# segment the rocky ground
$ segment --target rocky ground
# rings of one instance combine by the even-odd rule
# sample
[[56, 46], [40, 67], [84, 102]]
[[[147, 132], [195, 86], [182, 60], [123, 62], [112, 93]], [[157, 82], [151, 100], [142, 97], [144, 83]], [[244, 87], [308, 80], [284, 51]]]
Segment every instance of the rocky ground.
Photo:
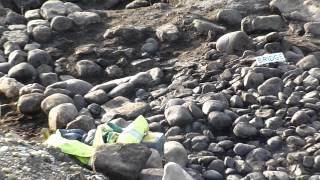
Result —
[[[82, 0], [57, 1], [31, 0], [1, 0], [0, 5], [0, 108], [1, 112], [0, 127], [0, 179], [131, 179], [156, 180], [160, 179], [169, 180], [191, 179], [188, 175], [180, 172], [182, 166], [195, 180], [237, 180], [292, 179], [313, 180], [320, 179], [320, 123], [319, 119], [320, 51], [320, 2], [316, 0], [215, 0], [155, 1], [137, 0], [131, 1], [111, 0], [107, 1], [101, 0], [90, 1]], [[81, 166], [78, 162], [54, 149], [41, 144], [41, 129], [78, 128], [88, 131], [103, 123], [111, 121], [123, 127], [140, 115], [146, 116], [151, 131], [165, 133], [164, 156], [141, 145], [105, 145], [96, 151], [93, 168]], [[264, 54], [282, 52], [287, 61], [258, 65], [255, 58]]]

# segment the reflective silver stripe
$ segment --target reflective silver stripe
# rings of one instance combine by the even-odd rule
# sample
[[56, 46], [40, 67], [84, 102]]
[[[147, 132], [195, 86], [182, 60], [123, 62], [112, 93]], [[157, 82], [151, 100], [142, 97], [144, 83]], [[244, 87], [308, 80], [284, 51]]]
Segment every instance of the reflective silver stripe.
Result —
[[127, 133], [135, 137], [136, 139], [141, 140], [142, 140], [144, 136], [145, 135], [136, 130], [132, 128], [129, 129], [125, 129], [125, 133]]

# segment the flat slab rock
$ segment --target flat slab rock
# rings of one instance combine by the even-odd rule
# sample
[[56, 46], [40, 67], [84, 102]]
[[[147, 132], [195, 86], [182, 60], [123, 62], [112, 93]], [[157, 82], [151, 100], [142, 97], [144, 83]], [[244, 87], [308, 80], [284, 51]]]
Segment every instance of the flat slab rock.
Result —
[[104, 174], [108, 176], [112, 179], [123, 180], [131, 180], [136, 179], [139, 175], [145, 164], [151, 154], [151, 150], [143, 145], [139, 144], [106, 144], [99, 147], [91, 159], [93, 169]]
[[118, 116], [129, 119], [133, 119], [143, 114], [150, 108], [148, 104], [143, 102], [135, 102], [137, 103], [132, 102], [128, 99], [124, 97], [120, 96], [118, 96], [109, 101], [103, 105], [102, 106], [106, 113], [104, 116], [104, 120], [108, 120]]

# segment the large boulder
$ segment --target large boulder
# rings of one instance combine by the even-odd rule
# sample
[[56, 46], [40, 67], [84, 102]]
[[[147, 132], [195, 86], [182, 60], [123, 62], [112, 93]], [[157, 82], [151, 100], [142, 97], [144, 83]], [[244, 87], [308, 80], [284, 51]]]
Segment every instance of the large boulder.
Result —
[[97, 13], [91, 12], [75, 12], [73, 13], [68, 15], [68, 18], [72, 19], [75, 24], [79, 26], [84, 26], [96, 23], [99, 23], [101, 21], [100, 17]]
[[0, 93], [5, 95], [8, 98], [17, 98], [19, 95], [19, 91], [24, 85], [13, 78], [5, 77], [5, 76], [0, 78]]
[[88, 60], [82, 60], [77, 62], [75, 68], [77, 72], [79, 77], [84, 78], [99, 78], [97, 77], [101, 76], [102, 69], [99, 65], [92, 61]]
[[178, 164], [183, 167], [185, 167], [187, 163], [188, 159], [187, 156], [187, 152], [183, 145], [181, 143], [174, 141], [169, 141], [164, 144], [164, 157], [167, 162], [173, 162]]
[[11, 42], [19, 45], [23, 47], [25, 45], [29, 42], [29, 37], [26, 31], [27, 30], [13, 30], [11, 31], [7, 31], [3, 32], [2, 37], [4, 39]]
[[169, 125], [173, 126], [177, 125], [178, 126], [184, 126], [192, 122], [193, 118], [189, 110], [183, 106], [177, 105], [175, 105], [170, 107], [165, 110], [165, 116], [169, 124]]
[[143, 168], [146, 162], [151, 154], [151, 152], [148, 148], [143, 145], [139, 144], [106, 144], [97, 148], [94, 154], [91, 159], [93, 169], [104, 174], [112, 179], [120, 179], [133, 180], [138, 177], [140, 172]]
[[300, 68], [304, 70], [308, 70], [312, 68], [319, 67], [320, 65], [320, 60], [314, 55], [309, 55], [303, 58], [299, 61], [298, 61], [296, 65]]
[[60, 104], [69, 103], [73, 103], [73, 100], [68, 96], [63, 94], [57, 93], [55, 93], [45, 98], [41, 103], [41, 109], [47, 114], [48, 114], [50, 110]]
[[41, 103], [44, 98], [44, 95], [40, 93], [29, 93], [31, 94], [27, 94], [20, 96], [18, 101], [17, 106], [18, 111], [24, 114], [30, 114], [37, 113], [41, 111]]
[[277, 77], [274, 77], [267, 80], [262, 84], [258, 87], [258, 91], [260, 95], [264, 96], [268, 95], [272, 95], [277, 96], [279, 92], [281, 92], [283, 89], [284, 85], [283, 80]]
[[53, 130], [60, 129], [65, 129], [68, 123], [72, 121], [78, 114], [78, 112], [76, 108], [73, 104], [69, 103], [63, 103], [65, 104], [60, 104], [51, 109], [48, 116], [48, 123], [49, 129], [55, 131]]
[[89, 91], [93, 86], [89, 83], [83, 80], [77, 79], [68, 79], [70, 80], [60, 81], [62, 82], [57, 82], [48, 86], [47, 89], [65, 89], [75, 94], [85, 95], [85, 94], [89, 92]]
[[23, 62], [23, 63], [18, 64], [14, 66], [9, 70], [8, 75], [9, 77], [14, 78], [20, 82], [25, 83], [33, 83], [36, 77], [37, 73], [34, 67], [31, 65], [27, 63]]
[[52, 63], [52, 59], [50, 55], [45, 51], [40, 49], [35, 49], [30, 51], [29, 50], [27, 59], [28, 63], [29, 63], [35, 67], [37, 67], [44, 64], [50, 64]]
[[248, 16], [243, 19], [241, 23], [241, 30], [249, 34], [251, 33], [258, 32], [267, 32], [280, 31], [284, 25], [284, 21], [282, 20], [281, 16], [277, 15], [271, 15], [267, 16]]
[[192, 23], [193, 25], [200, 34], [208, 35], [209, 30], [210, 31], [215, 34], [223, 34], [226, 30], [226, 28], [222, 26], [220, 26], [211, 22], [203, 20], [198, 19], [194, 19]]
[[143, 102], [132, 102], [128, 99], [124, 97], [120, 96], [114, 98], [103, 105], [102, 106], [106, 113], [104, 116], [105, 120], [111, 119], [118, 116], [121, 117], [128, 119], [133, 119], [145, 113], [150, 108], [148, 104]]
[[234, 32], [228, 33], [220, 37], [217, 41], [217, 42], [216, 46], [218, 51], [225, 52], [229, 54], [236, 54], [241, 53], [251, 47], [252, 42], [247, 34], [241, 31], [236, 31]]
[[161, 41], [173, 42], [177, 40], [179, 37], [179, 31], [177, 27], [173, 24], [166, 24], [161, 26], [156, 29], [156, 34], [157, 36], [160, 40]]
[[162, 180], [194, 180], [180, 165], [173, 162], [168, 162], [164, 167], [164, 174]]
[[50, 25], [53, 30], [58, 31], [66, 31], [72, 29], [73, 25], [73, 21], [69, 18], [64, 16], [57, 16], [55, 17], [51, 20], [51, 24]]
[[[315, 36], [320, 36], [320, 21], [318, 22], [310, 22], [305, 24], [304, 27], [306, 34], [309, 34]], [[320, 12], [320, 9], [319, 10]]]
[[76, 119], [72, 121], [67, 124], [67, 129], [81, 129], [87, 132], [91, 130], [91, 129], [95, 129], [96, 128], [94, 119], [91, 116], [87, 115], [81, 115], [76, 118]]
[[55, 0], [53, 1], [47, 1], [41, 6], [40, 11], [41, 16], [45, 19], [50, 20], [56, 16], [65, 16], [67, 14], [67, 10], [63, 2], [61, 1]]
[[271, 7], [275, 7], [286, 17], [290, 19], [305, 21], [316, 21], [320, 22], [320, 1], [316, 0], [307, 0], [309, 1], [301, 0], [273, 0], [269, 3]]
[[231, 127], [233, 121], [231, 117], [227, 114], [223, 112], [215, 111], [213, 111], [209, 113], [208, 118], [208, 122], [211, 127], [217, 130], [222, 130], [222, 131]]

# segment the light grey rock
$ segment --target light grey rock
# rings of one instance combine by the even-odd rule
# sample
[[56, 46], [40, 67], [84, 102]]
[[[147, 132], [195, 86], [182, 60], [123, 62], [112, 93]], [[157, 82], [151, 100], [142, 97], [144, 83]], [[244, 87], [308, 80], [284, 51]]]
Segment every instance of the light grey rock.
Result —
[[126, 5], [126, 9], [133, 9], [141, 7], [145, 7], [150, 6], [150, 3], [148, 1], [144, 0], [135, 0]]
[[244, 87], [246, 87], [248, 89], [252, 88], [255, 89], [264, 82], [264, 75], [261, 73], [257, 73], [251, 72], [249, 71], [246, 75], [243, 80], [244, 82]]
[[87, 132], [91, 130], [96, 128], [95, 121], [91, 116], [85, 115], [80, 115], [78, 116], [73, 120], [69, 122], [66, 126], [67, 129], [81, 129]]
[[151, 152], [152, 152], [146, 163], [144, 168], [162, 168], [162, 158], [160, 154], [157, 150], [150, 148]]
[[284, 25], [284, 23], [280, 15], [269, 15], [267, 16], [248, 16], [243, 19], [242, 18], [241, 27], [242, 31], [243, 31], [250, 34], [251, 33], [262, 31], [270, 31], [268, 32], [276, 31], [280, 31]]
[[318, 155], [314, 157], [314, 161], [313, 166], [315, 169], [320, 169], [320, 156]]
[[30, 51], [29, 50], [27, 59], [28, 63], [29, 63], [35, 67], [38, 67], [43, 64], [51, 64], [52, 60], [51, 56], [45, 51], [40, 49], [35, 49]]
[[58, 82], [58, 77], [56, 73], [41, 73], [39, 76], [40, 81], [43, 86], [48, 86], [57, 82]]
[[250, 48], [252, 45], [252, 43], [250, 39], [247, 34], [241, 31], [237, 31], [229, 33], [228, 33], [220, 37], [217, 41], [216, 47], [218, 51], [223, 52], [225, 52], [229, 54], [236, 54], [240, 53], [240, 54], [244, 51], [250, 49]]
[[51, 109], [48, 116], [48, 125], [50, 130], [62, 129], [66, 128], [67, 124], [73, 120], [78, 114], [78, 112], [76, 108], [73, 104], [69, 103], [64, 103], [56, 106]]
[[27, 63], [23, 62], [23, 63], [18, 64], [14, 66], [9, 70], [8, 75], [9, 77], [14, 78], [20, 82], [25, 83], [32, 83], [34, 82], [37, 75], [37, 73], [33, 66]]
[[53, 68], [50, 66], [46, 64], [43, 64], [37, 67], [38, 74], [46, 73], [50, 73], [53, 72]]
[[277, 96], [279, 92], [281, 92], [283, 89], [284, 85], [282, 79], [278, 78], [279, 77], [275, 77], [267, 80], [262, 84], [258, 87], [258, 91], [260, 95], [272, 95]]
[[308, 1], [308, 3], [304, 1], [298, 0], [273, 0], [270, 2], [270, 6], [279, 9], [283, 16], [284, 16], [290, 19], [301, 21], [308, 21], [306, 22], [313, 21], [319, 21], [320, 16], [318, 12], [319, 12], [320, 8], [320, 2], [315, 0]]
[[79, 26], [85, 26], [97, 23], [99, 23], [101, 20], [100, 16], [96, 13], [92, 12], [75, 12], [68, 15], [68, 18], [72, 19], [75, 24]]
[[301, 137], [305, 137], [310, 136], [317, 132], [318, 131], [314, 128], [310, 126], [304, 124], [299, 126], [298, 126], [295, 131], [296, 131], [297, 134]]
[[26, 19], [24, 18], [25, 17], [15, 12], [11, 11], [9, 11], [6, 16], [5, 21], [6, 24], [11, 25], [22, 24], [26, 24]]
[[113, 88], [108, 94], [108, 96], [112, 97], [125, 96], [130, 95], [128, 94], [132, 93], [132, 89], [134, 89], [134, 85], [132, 83], [126, 82], [128, 83], [123, 83]]
[[234, 147], [233, 150], [237, 155], [242, 156], [246, 155], [248, 153], [252, 150], [256, 148], [256, 146], [248, 144], [241, 143], [237, 143]]
[[164, 171], [164, 169], [162, 168], [146, 168], [141, 171], [140, 176], [139, 175], [140, 180], [162, 180], [163, 175]]
[[79, 12], [83, 10], [76, 4], [71, 2], [70, 2], [65, 2], [64, 4], [66, 8], [67, 14], [72, 14], [70, 13]]
[[313, 77], [319, 80], [320, 80], [320, 68], [313, 68], [309, 70], [308, 73]]
[[123, 76], [124, 74], [123, 70], [118, 66], [116, 65], [113, 65], [106, 67], [105, 71], [110, 78], [119, 78]]
[[269, 160], [272, 156], [271, 152], [263, 148], [257, 148], [249, 152], [246, 156], [246, 160], [247, 162], [251, 162], [258, 161], [258, 162], [265, 161]]
[[103, 105], [102, 106], [106, 113], [104, 116], [105, 119], [112, 119], [117, 116], [123, 117], [127, 119], [133, 119], [139, 116], [140, 115], [142, 115], [148, 111], [150, 107], [149, 106], [147, 103], [141, 102], [132, 102], [128, 99], [124, 97], [120, 96], [118, 96], [109, 101]]
[[37, 19], [41, 19], [40, 10], [41, 9], [34, 9], [26, 11], [24, 16], [28, 21]]
[[166, 24], [161, 26], [156, 29], [156, 34], [160, 41], [166, 41], [171, 42], [176, 41], [179, 37], [179, 31], [177, 27], [178, 26], [176, 26], [172, 24]]
[[3, 94], [8, 98], [17, 98], [19, 95], [19, 91], [24, 85], [13, 78], [5, 77], [5, 76], [0, 78], [0, 90], [1, 94]]
[[3, 62], [1, 63], [0, 64], [0, 72], [4, 74], [7, 74], [11, 68], [13, 66], [9, 63], [7, 62]]
[[89, 91], [93, 86], [89, 83], [83, 80], [77, 79], [70, 79], [68, 80], [67, 80], [59, 82], [52, 84], [47, 87], [49, 89], [64, 89], [68, 90], [74, 94], [77, 94], [84, 95], [89, 92]]
[[213, 170], [219, 173], [219, 174], [223, 174], [225, 171], [224, 161], [220, 160], [221, 159], [218, 159], [211, 161], [207, 168], [209, 170]]
[[141, 51], [146, 52], [152, 54], [153, 54], [158, 50], [159, 46], [159, 44], [157, 40], [153, 38], [148, 38], [141, 48]]
[[235, 26], [240, 26], [242, 18], [242, 16], [238, 10], [234, 9], [223, 9], [219, 10], [216, 16], [217, 21], [218, 21], [225, 24]]
[[97, 77], [101, 76], [102, 69], [99, 65], [92, 61], [88, 60], [82, 60], [77, 62], [75, 68], [77, 72], [79, 77], [84, 78], [97, 78]]
[[265, 126], [266, 128], [275, 129], [275, 130], [281, 128], [284, 123], [284, 121], [282, 120], [283, 119], [277, 116], [274, 117], [268, 118], [269, 119], [265, 120]]
[[203, 177], [206, 179], [223, 180], [225, 178], [221, 175], [222, 174], [214, 170], [208, 170], [203, 173]]
[[303, 84], [305, 87], [310, 86], [314, 87], [318, 87], [319, 84], [319, 80], [310, 75], [308, 76], [304, 79], [303, 80]]
[[53, 30], [61, 32], [59, 31], [65, 31], [69, 30], [73, 28], [73, 23], [72, 19], [69, 18], [64, 16], [57, 16], [55, 17], [51, 20], [51, 24], [50, 25]]
[[47, 114], [48, 114], [50, 110], [58, 105], [66, 103], [73, 103], [73, 100], [69, 97], [67, 95], [56, 93], [57, 94], [53, 94], [45, 98], [41, 103], [41, 109]]
[[142, 170], [150, 155], [151, 155], [151, 151], [143, 145], [139, 144], [104, 144], [106, 145], [99, 146], [96, 150], [94, 154], [91, 159], [92, 165], [95, 170], [104, 174], [109, 177], [113, 179], [125, 179], [132, 180], [137, 179], [141, 170]]
[[304, 23], [304, 28], [306, 33], [309, 34], [313, 35], [314, 36], [320, 36], [320, 29], [319, 31], [320, 26], [320, 22], [309, 22], [305, 24]]
[[110, 98], [105, 91], [104, 91], [100, 89], [98, 90], [87, 93], [84, 97], [87, 102], [92, 103], [102, 104], [106, 103]]
[[210, 31], [215, 34], [223, 34], [226, 30], [226, 28], [222, 26], [218, 25], [208, 21], [198, 19], [194, 19], [192, 23], [194, 27], [197, 31], [199, 33], [204, 35], [208, 35], [209, 30]]
[[27, 32], [30, 34], [32, 34], [34, 28], [37, 26], [41, 25], [49, 27], [50, 25], [48, 21], [46, 20], [41, 19], [38, 19], [34, 20], [30, 20], [27, 24]]
[[17, 106], [18, 111], [24, 114], [30, 114], [37, 113], [41, 111], [41, 103], [44, 98], [44, 95], [40, 93], [29, 93], [31, 94], [26, 94], [19, 97], [18, 101]]
[[320, 63], [320, 61], [316, 56], [312, 55], [309, 55], [305, 57], [299, 61], [298, 62], [296, 65], [300, 68], [302, 68], [304, 70], [308, 70], [312, 68], [319, 67]]
[[148, 27], [144, 26], [133, 26], [123, 25], [119, 25], [108, 29], [107, 29], [103, 36], [105, 39], [110, 38], [118, 37], [122, 39], [123, 40], [130, 42], [144, 41], [146, 37], [146, 35], [150, 30]]
[[19, 44], [9, 41], [8, 41], [4, 43], [3, 46], [4, 51], [4, 55], [8, 55], [12, 52], [16, 50], [21, 50], [20, 46], [19, 45]]
[[206, 101], [203, 105], [202, 108], [203, 113], [207, 115], [211, 112], [214, 111], [219, 111], [223, 112], [224, 110], [228, 108], [228, 106], [224, 103], [218, 100], [210, 100]]
[[174, 125], [181, 126], [182, 126], [190, 124], [193, 120], [193, 118], [189, 110], [183, 106], [177, 105], [173, 105], [175, 106], [171, 106], [165, 110], [165, 115], [166, 119], [168, 122], [170, 126], [176, 126]]
[[290, 122], [294, 125], [299, 125], [309, 123], [311, 122], [311, 118], [310, 117], [305, 111], [301, 110], [300, 110], [296, 112], [295, 112], [293, 116], [292, 117]]
[[170, 162], [166, 164], [164, 168], [164, 174], [162, 178], [162, 180], [175, 180], [176, 178], [186, 180], [194, 180], [180, 165], [173, 162]]
[[192, 102], [188, 103], [186, 105], [191, 113], [193, 117], [197, 119], [197, 118], [201, 119], [199, 118], [203, 118], [204, 115], [202, 111], [198, 106], [196, 103]]
[[29, 41], [29, 37], [26, 31], [27, 30], [13, 30], [11, 31], [7, 31], [3, 32], [2, 37], [2, 38], [6, 39], [6, 40], [11, 42], [17, 44], [22, 47], [28, 43]]
[[233, 95], [230, 99], [230, 106], [233, 107], [237, 107], [242, 108], [244, 105], [244, 103], [240, 96], [236, 95]]
[[27, 58], [27, 54], [24, 51], [20, 50], [16, 50], [12, 52], [11, 52], [8, 58], [8, 62], [12, 65], [16, 65], [20, 63], [25, 62]]
[[37, 83], [32, 83], [34, 84], [28, 84], [22, 87], [19, 92], [19, 96], [21, 96], [25, 94], [34, 93], [34, 92], [43, 93], [45, 89], [46, 88], [41, 85]]
[[289, 136], [288, 138], [287, 136], [286, 142], [287, 144], [293, 146], [291, 145], [297, 146], [301, 146], [301, 147], [305, 145], [306, 143], [307, 142], [303, 139], [297, 136]]
[[65, 16], [67, 14], [67, 10], [66, 7], [63, 2], [56, 0], [52, 1], [47, 1], [44, 3], [42, 5], [40, 9], [40, 13], [43, 18], [49, 20], [50, 20], [56, 16]]
[[32, 35], [35, 41], [42, 43], [45, 43], [51, 40], [52, 34], [52, 30], [47, 26], [43, 25], [39, 25], [35, 27], [34, 27], [32, 31]]
[[246, 174], [252, 172], [252, 168], [246, 161], [242, 160], [235, 160], [235, 168], [238, 173], [242, 174]]
[[253, 172], [248, 174], [242, 179], [245, 180], [267, 180], [263, 174], [262, 172]]
[[288, 174], [286, 172], [278, 171], [264, 171], [263, 174], [267, 179], [272, 179], [270, 178], [275, 179], [288, 180], [290, 179]]
[[233, 130], [233, 133], [238, 137], [244, 138], [248, 138], [256, 136], [258, 134], [258, 130], [252, 125], [248, 123], [244, 122], [238, 122], [240, 123], [236, 124]]
[[164, 157], [167, 162], [173, 162], [178, 164], [183, 167], [185, 167], [187, 163], [188, 159], [187, 156], [187, 152], [186, 150], [181, 143], [174, 141], [169, 141], [164, 144]]
[[227, 114], [223, 112], [215, 111], [213, 111], [209, 113], [208, 118], [208, 122], [212, 128], [216, 129], [217, 130], [222, 130], [228, 128], [232, 125], [232, 118]]

